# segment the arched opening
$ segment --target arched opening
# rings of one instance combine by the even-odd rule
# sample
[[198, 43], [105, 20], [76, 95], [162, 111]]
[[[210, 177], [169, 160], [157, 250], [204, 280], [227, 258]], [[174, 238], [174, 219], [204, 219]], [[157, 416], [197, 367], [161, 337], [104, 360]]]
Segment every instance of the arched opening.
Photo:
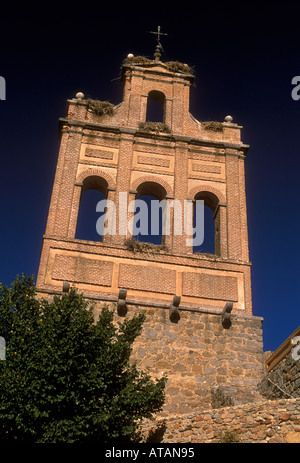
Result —
[[[193, 226], [195, 230], [199, 232], [199, 227], [204, 227], [204, 240], [202, 244], [193, 246], [193, 253], [198, 253], [217, 254], [217, 250], [219, 249], [218, 243], [219, 237], [219, 231], [215, 219], [216, 214], [219, 202], [217, 196], [210, 192], [204, 191], [196, 194], [194, 198], [193, 222]], [[204, 223], [197, 223], [197, 214], [195, 213], [196, 201], [200, 200], [204, 201]]]
[[77, 222], [75, 238], [78, 239], [93, 241], [102, 241], [103, 235], [97, 231], [96, 226], [97, 221], [103, 213], [96, 212], [96, 207], [99, 201], [106, 199], [108, 183], [105, 179], [95, 176], [91, 176], [84, 179], [82, 188], [80, 201]]
[[146, 118], [146, 122], [159, 122], [164, 123], [165, 121], [165, 94], [159, 91], [150, 91], [148, 95], [147, 104]]
[[136, 240], [157, 245], [164, 244], [163, 226], [164, 220], [163, 202], [160, 202], [166, 198], [166, 191], [160, 184], [153, 182], [143, 182], [137, 189], [137, 193], [135, 202], [133, 224], [133, 236]]

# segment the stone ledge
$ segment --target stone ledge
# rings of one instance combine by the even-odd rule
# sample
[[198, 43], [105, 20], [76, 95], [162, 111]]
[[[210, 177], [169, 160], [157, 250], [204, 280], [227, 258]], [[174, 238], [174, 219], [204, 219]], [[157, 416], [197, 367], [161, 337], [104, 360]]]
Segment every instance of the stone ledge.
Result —
[[[137, 306], [144, 307], [157, 308], [169, 310], [171, 305], [166, 303], [161, 303], [153, 301], [144, 301], [127, 298], [127, 306]], [[220, 317], [223, 309], [215, 309], [196, 306], [188, 306], [180, 305], [180, 310], [185, 311], [198, 313], [202, 314], [206, 314], [215, 315]], [[84, 293], [84, 298], [104, 302], [118, 302], [118, 297]], [[246, 320], [260, 321], [263, 322], [264, 318], [262, 317], [251, 315], [236, 313], [232, 315], [232, 320], [237, 320], [241, 319]], [[41, 294], [58, 295], [62, 294], [62, 291], [56, 290], [52, 290], [42, 286], [36, 288], [38, 293]]]

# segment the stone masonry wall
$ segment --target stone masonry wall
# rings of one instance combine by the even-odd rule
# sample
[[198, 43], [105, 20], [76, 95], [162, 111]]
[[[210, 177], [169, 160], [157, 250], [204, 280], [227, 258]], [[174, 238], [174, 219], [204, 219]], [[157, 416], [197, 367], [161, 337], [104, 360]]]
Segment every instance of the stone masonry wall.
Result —
[[179, 416], [173, 416], [165, 420], [163, 418], [157, 419], [155, 423], [143, 422], [144, 442], [183, 443], [223, 443], [227, 442], [250, 443], [300, 443], [300, 398], [296, 399], [285, 399], [238, 405], [216, 410], [207, 410]]
[[258, 387], [261, 394], [268, 399], [285, 398], [291, 397], [295, 398], [300, 397], [300, 361], [295, 361], [292, 357], [292, 353], [289, 353], [286, 358], [285, 358], [268, 373]]
[[[222, 392], [234, 398], [234, 404], [256, 400], [256, 385], [262, 380], [264, 373], [262, 333], [261, 325], [263, 319], [256, 317], [233, 315], [231, 328], [226, 329], [222, 326], [220, 313], [208, 313], [198, 310], [185, 310], [179, 309], [180, 319], [177, 323], [172, 323], [169, 318], [169, 310], [165, 308], [128, 305], [126, 317], [130, 317], [141, 311], [146, 311], [146, 318], [141, 335], [135, 341], [131, 360], [136, 360], [139, 367], [144, 370], [148, 368], [150, 373], [153, 377], [161, 377], [165, 372], [169, 378], [166, 387], [166, 398], [163, 411], [165, 415], [187, 413], [199, 409], [210, 408], [212, 399], [211, 389], [218, 386], [222, 386]], [[123, 317], [119, 317], [117, 313], [116, 304], [111, 303], [110, 307], [115, 313], [115, 321], [122, 321]], [[96, 310], [100, 310], [102, 303], [98, 303]]]

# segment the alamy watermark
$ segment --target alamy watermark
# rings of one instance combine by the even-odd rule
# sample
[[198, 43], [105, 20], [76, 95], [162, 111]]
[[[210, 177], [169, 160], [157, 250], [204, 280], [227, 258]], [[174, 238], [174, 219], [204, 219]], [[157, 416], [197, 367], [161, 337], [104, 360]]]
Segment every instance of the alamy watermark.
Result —
[[4, 337], [0, 336], [0, 360], [6, 360], [6, 343]]
[[292, 345], [296, 346], [292, 349], [292, 356], [293, 360], [297, 361], [300, 360], [300, 336], [296, 336], [296, 337], [292, 339]]
[[150, 211], [147, 202], [142, 199], [131, 200], [128, 205], [128, 196], [126, 192], [120, 192], [117, 206], [114, 201], [105, 199], [98, 202], [96, 206], [96, 212], [102, 212], [96, 223], [96, 230], [99, 235], [120, 235], [127, 236], [128, 231], [133, 237], [140, 234], [145, 236], [171, 235], [171, 210], [173, 210], [173, 229], [172, 233], [175, 235], [186, 235], [186, 246], [200, 246], [204, 240], [204, 200], [184, 200], [183, 203], [179, 200], [157, 199], [151, 201]]
[[294, 101], [298, 101], [300, 98], [300, 76], [294, 76], [292, 79], [291, 83], [294, 87], [292, 90], [291, 94], [292, 98]]
[[6, 82], [4, 78], [5, 77], [0, 76], [0, 100], [6, 100]]

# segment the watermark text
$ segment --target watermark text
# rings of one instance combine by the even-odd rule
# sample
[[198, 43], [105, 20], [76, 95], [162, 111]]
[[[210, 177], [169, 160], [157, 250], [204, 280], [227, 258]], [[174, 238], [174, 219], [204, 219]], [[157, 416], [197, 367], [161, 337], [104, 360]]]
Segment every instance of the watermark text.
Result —
[[[121, 235], [126, 236], [128, 231], [133, 236], [142, 235], [147, 236], [169, 235], [172, 233], [175, 235], [186, 235], [186, 246], [198, 246], [202, 244], [204, 240], [204, 200], [184, 200], [183, 203], [178, 200], [152, 200], [150, 205], [142, 199], [136, 199], [128, 202], [127, 192], [119, 192], [118, 204], [111, 200], [104, 199], [98, 202], [96, 206], [96, 212], [102, 213], [96, 223], [96, 230], [99, 235]], [[173, 228], [173, 232], [171, 232], [171, 224]]]
[[0, 100], [6, 100], [6, 82], [4, 78], [5, 77], [0, 76]]
[[292, 339], [292, 345], [294, 345], [294, 346], [291, 352], [292, 352], [292, 356], [293, 360], [297, 361], [300, 360], [300, 336], [296, 336], [296, 337]]
[[0, 360], [6, 360], [6, 343], [4, 337], [0, 336]]

